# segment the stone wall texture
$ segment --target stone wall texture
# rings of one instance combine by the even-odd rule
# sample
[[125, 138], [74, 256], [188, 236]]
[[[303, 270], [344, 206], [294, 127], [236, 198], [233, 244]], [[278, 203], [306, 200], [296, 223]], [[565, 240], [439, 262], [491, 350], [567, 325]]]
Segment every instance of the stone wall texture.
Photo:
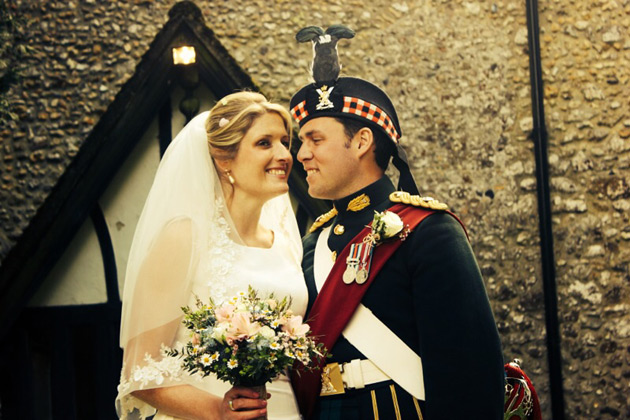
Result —
[[[518, 357], [536, 385], [546, 419], [551, 417], [533, 142], [529, 137], [533, 127], [525, 3], [508, 0], [365, 1], [361, 0], [302, 2], [280, 0], [197, 1], [207, 23], [233, 57], [271, 99], [287, 105], [292, 93], [309, 81], [310, 45], [296, 43], [294, 35], [303, 26], [343, 23], [357, 31], [356, 38], [339, 42], [343, 74], [365, 78], [382, 86], [389, 93], [399, 113], [405, 145], [421, 192], [447, 202], [466, 224], [484, 277], [504, 346], [506, 361]], [[541, 47], [550, 166], [553, 224], [567, 419], [630, 418], [630, 243], [628, 216], [630, 208], [630, 0], [540, 0], [539, 5]], [[22, 84], [13, 87], [9, 95], [20, 120], [0, 122], [0, 260], [6, 255], [125, 81], [132, 75], [136, 64], [168, 17], [168, 10], [176, 3], [169, 0], [110, 2], [92, 0], [72, 1], [18, 0], [11, 2], [27, 23], [17, 41], [32, 46]], [[474, 386], [474, 379], [463, 376], [459, 386]]]
[[567, 409], [572, 418], [630, 418], [630, 338], [629, 297], [630, 227], [629, 223], [630, 193], [630, 0], [612, 1], [544, 1], [540, 10], [541, 45], [548, 127], [550, 132], [549, 160], [552, 179], [552, 204], [559, 306], [565, 379], [564, 384]]

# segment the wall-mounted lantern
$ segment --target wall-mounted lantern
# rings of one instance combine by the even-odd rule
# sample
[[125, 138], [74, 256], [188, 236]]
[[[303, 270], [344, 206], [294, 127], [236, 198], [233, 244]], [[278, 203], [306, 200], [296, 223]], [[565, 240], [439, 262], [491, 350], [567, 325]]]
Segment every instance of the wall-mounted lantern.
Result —
[[173, 57], [173, 63], [176, 65], [187, 65], [196, 63], [196, 52], [194, 46], [183, 46], [179, 47], [175, 47], [172, 49]]
[[200, 104], [199, 99], [193, 96], [193, 92], [199, 83], [198, 69], [196, 63], [196, 52], [194, 46], [186, 45], [172, 48], [173, 63], [177, 71], [177, 80], [184, 90], [185, 94], [179, 105], [179, 109], [186, 116], [186, 122], [188, 122], [196, 115], [199, 110]]

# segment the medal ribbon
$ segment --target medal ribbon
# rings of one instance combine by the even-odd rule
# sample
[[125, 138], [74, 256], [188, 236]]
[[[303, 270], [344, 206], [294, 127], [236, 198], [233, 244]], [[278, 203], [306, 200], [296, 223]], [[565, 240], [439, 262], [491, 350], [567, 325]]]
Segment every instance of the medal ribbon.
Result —
[[[400, 240], [383, 243], [378, 247], [378, 251], [370, 263], [372, 271], [364, 285], [354, 284], [346, 284], [335, 280], [342, 276], [344, 258], [350, 254], [351, 245], [361, 242], [369, 234], [370, 229], [366, 227], [342, 250], [317, 297], [308, 315], [307, 321], [311, 327], [312, 335], [318, 338], [326, 347], [330, 351], [355, 311], [362, 298], [371, 283], [388, 260], [402, 243]], [[302, 413], [307, 420], [311, 418], [315, 404], [321, 388], [321, 370], [306, 371], [296, 364], [292, 372], [292, 385]], [[398, 204], [387, 209], [398, 214], [411, 231], [426, 217], [435, 212], [406, 205]], [[324, 367], [326, 360], [319, 360], [319, 366]]]
[[360, 253], [360, 247], [356, 246], [360, 244], [352, 244], [350, 250], [349, 254], [346, 260], [346, 268], [343, 274], [342, 279], [344, 283], [349, 284], [356, 280], [356, 277], [359, 266], [360, 261], [358, 257]]
[[361, 260], [361, 264], [362, 268], [366, 270], [369, 276], [369, 274], [373, 252], [374, 247], [373, 247], [372, 243], [368, 242], [365, 242], [361, 245], [363, 245], [364, 250]]

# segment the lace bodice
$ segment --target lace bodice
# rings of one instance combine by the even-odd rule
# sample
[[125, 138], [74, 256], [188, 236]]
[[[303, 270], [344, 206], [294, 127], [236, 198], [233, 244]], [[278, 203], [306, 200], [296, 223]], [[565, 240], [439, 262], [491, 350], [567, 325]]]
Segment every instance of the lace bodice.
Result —
[[[193, 293], [206, 300], [209, 295], [217, 304], [225, 301], [240, 291], [246, 291], [249, 285], [255, 288], [263, 295], [274, 292], [277, 297], [292, 296], [292, 309], [295, 314], [304, 315], [306, 310], [308, 295], [300, 265], [293, 260], [291, 254], [286, 251], [290, 245], [286, 242], [287, 235], [281, 234], [274, 235], [274, 241], [272, 247], [268, 249], [243, 246], [234, 242], [229, 236], [231, 228], [223, 214], [225, 210], [221, 200], [217, 200], [216, 205], [217, 211], [213, 222], [209, 240], [212, 244], [208, 248], [208, 256], [200, 266], [201, 275], [197, 276], [193, 286]], [[194, 304], [193, 296], [190, 306]]]
[[[272, 247], [267, 249], [250, 247], [238, 244], [230, 238], [230, 226], [223, 214], [224, 208], [217, 199], [217, 207], [208, 238], [197, 238], [198, 252], [206, 257], [200, 260], [193, 277], [191, 293], [188, 302], [189, 307], [195, 307], [196, 296], [205, 302], [211, 296], [215, 303], [220, 303], [228, 299], [240, 291], [246, 291], [249, 285], [258, 290], [262, 296], [273, 292], [279, 298], [290, 296], [292, 300], [291, 308], [295, 314], [305, 315], [308, 298], [306, 286], [300, 265], [287, 250], [289, 246], [285, 235], [275, 233]], [[146, 355], [142, 365], [137, 365], [130, 369], [130, 375], [125, 378], [124, 367], [119, 388], [118, 409], [124, 419], [124, 413], [139, 413], [141, 418], [152, 415], [155, 409], [130, 394], [133, 390], [185, 384], [192, 385], [215, 395], [222, 395], [230, 388], [229, 384], [219, 381], [213, 377], [191, 376], [181, 368], [181, 360], [165, 355], [163, 350], [159, 355]], [[189, 331], [181, 324], [176, 330], [175, 339], [170, 343], [162, 343], [166, 347], [178, 347], [190, 340]], [[283, 377], [283, 389], [278, 389], [275, 393], [291, 394], [286, 377]], [[272, 392], [273, 384], [268, 389]]]

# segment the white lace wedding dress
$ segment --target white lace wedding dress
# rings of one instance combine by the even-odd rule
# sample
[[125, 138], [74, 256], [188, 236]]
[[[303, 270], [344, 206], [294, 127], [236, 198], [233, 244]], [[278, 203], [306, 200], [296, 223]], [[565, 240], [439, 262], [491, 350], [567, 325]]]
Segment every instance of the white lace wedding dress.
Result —
[[[225, 202], [216, 170], [210, 158], [206, 141], [205, 123], [208, 113], [196, 117], [178, 134], [163, 157], [137, 227], [129, 257], [124, 285], [120, 343], [124, 350], [123, 365], [116, 403], [117, 414], [123, 419], [143, 419], [155, 414], [155, 408], [132, 395], [132, 391], [188, 384], [220, 397], [231, 387], [213, 377], [191, 376], [181, 368], [181, 359], [165, 355], [164, 347], [176, 347], [190, 340], [189, 332], [181, 323], [183, 315], [182, 306], [195, 307], [196, 296], [203, 301], [211, 297], [217, 305], [251, 286], [263, 296], [272, 292], [279, 298], [290, 295], [294, 314], [304, 315], [307, 304], [307, 291], [300, 265], [302, 254], [300, 237], [288, 194], [274, 198], [263, 206], [259, 223], [274, 232], [274, 242], [270, 249], [246, 247], [240, 238], [225, 207]], [[268, 418], [278, 420], [299, 419], [295, 398], [285, 375], [266, 386], [271, 396], [268, 405]], [[156, 420], [169, 418], [157, 413]]]
[[[198, 269], [208, 274], [212, 273], [213, 282], [205, 281], [206, 276], [196, 276], [188, 304], [191, 308], [195, 306], [195, 295], [205, 300], [211, 295], [215, 302], [225, 301], [240, 291], [246, 291], [249, 285], [259, 291], [260, 295], [265, 295], [273, 292], [277, 298], [288, 296], [292, 298], [291, 308], [295, 314], [304, 316], [308, 299], [306, 287], [300, 265], [296, 265], [287, 251], [284, 235], [275, 235], [273, 246], [268, 249], [248, 247], [233, 242], [219, 231], [215, 239], [224, 242], [219, 246], [213, 248], [217, 255], [209, 255], [207, 259], [201, 262]], [[181, 360], [168, 357], [147, 365], [133, 372], [130, 382], [141, 383], [157, 383], [188, 384], [220, 397], [232, 386], [211, 376], [203, 378], [197, 375], [191, 376], [180, 368]], [[268, 402], [268, 419], [273, 420], [293, 420], [301, 418], [289, 380], [286, 375], [282, 375], [267, 385], [267, 390], [271, 397]], [[129, 414], [136, 408], [140, 413], [152, 413], [154, 408], [127, 393], [121, 400], [122, 406]], [[190, 340], [189, 331], [181, 325], [177, 331], [174, 343], [184, 343]], [[158, 412], [154, 420], [164, 420], [173, 418]], [[120, 389], [132, 384], [121, 382]]]
[[[214, 272], [224, 272], [227, 281], [214, 283], [209, 288], [215, 299], [223, 300], [228, 299], [239, 291], [247, 290], [249, 283], [263, 295], [273, 292], [277, 296], [292, 296], [292, 308], [295, 314], [304, 316], [307, 303], [307, 291], [300, 267], [288, 260], [282, 236], [278, 238], [270, 249], [255, 248], [238, 245], [233, 243], [224, 248], [229, 253], [221, 258], [212, 259], [217, 264], [211, 264]], [[300, 418], [297, 406], [289, 380], [285, 374], [267, 385], [267, 390], [271, 397], [268, 402], [268, 419], [273, 420], [294, 420]], [[200, 381], [193, 379], [188, 383], [215, 395], [222, 395], [230, 389], [231, 385], [213, 378], [208, 377]], [[177, 339], [181, 342], [188, 340], [188, 330], [180, 328]], [[165, 420], [173, 417], [162, 415], [158, 412], [154, 420]], [[193, 286], [200, 292], [208, 287], [207, 283]]]

